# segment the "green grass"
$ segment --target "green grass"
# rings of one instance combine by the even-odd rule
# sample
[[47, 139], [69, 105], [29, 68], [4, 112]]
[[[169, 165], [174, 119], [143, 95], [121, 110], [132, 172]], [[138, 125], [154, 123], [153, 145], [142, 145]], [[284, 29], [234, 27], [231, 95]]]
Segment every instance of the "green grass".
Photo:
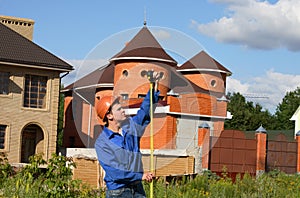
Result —
[[[300, 175], [295, 174], [289, 175], [275, 170], [271, 172], [263, 174], [256, 178], [246, 174], [242, 177], [238, 174], [234, 182], [225, 173], [220, 177], [208, 171], [193, 177], [185, 176], [171, 180], [167, 180], [163, 178], [159, 178], [154, 181], [154, 197], [159, 198], [176, 198], [180, 197], [187, 198], [200, 197], [221, 198], [259, 198], [280, 197], [296, 198], [300, 197]], [[84, 184], [79, 180], [73, 180], [71, 168], [76, 166], [71, 159], [61, 156], [53, 155], [51, 159], [47, 162], [43, 160], [41, 155], [35, 155], [30, 160], [30, 164], [24, 168], [16, 172], [12, 168], [8, 163], [6, 157], [0, 156], [0, 198], [33, 198], [37, 197], [42, 198], [64, 198], [105, 197], [105, 190], [94, 189]], [[149, 192], [150, 184], [143, 182], [147, 197], [150, 197]], [[48, 166], [43, 170], [37, 167], [41, 165]]]
[[[288, 175], [278, 171], [274, 171], [262, 175], [256, 178], [246, 174], [242, 178], [238, 175], [234, 182], [226, 176], [221, 178], [214, 176], [210, 173], [205, 173], [202, 175], [198, 175], [194, 178], [187, 177], [179, 181], [174, 181], [168, 184], [167, 184], [162, 180], [155, 181], [154, 197], [168, 197], [173, 198], [177, 197], [190, 198], [196, 197], [225, 198], [261, 198], [280, 197], [296, 198], [300, 197], [300, 175], [295, 174], [293, 175]], [[144, 185], [148, 195], [149, 195], [149, 184]]]

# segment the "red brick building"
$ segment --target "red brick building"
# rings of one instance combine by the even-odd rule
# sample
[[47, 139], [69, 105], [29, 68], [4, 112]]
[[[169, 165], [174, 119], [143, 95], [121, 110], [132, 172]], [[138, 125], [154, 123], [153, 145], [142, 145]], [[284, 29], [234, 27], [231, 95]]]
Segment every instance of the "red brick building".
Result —
[[[210, 132], [217, 136], [224, 128], [224, 121], [228, 118], [227, 113], [227, 101], [225, 96], [227, 76], [231, 75], [231, 72], [210, 56], [205, 51], [201, 51], [189, 60], [180, 66], [177, 63], [161, 46], [153, 35], [145, 25], [126, 45], [122, 50], [110, 59], [110, 63], [94, 71], [65, 88], [63, 92], [65, 95], [65, 115], [64, 138], [64, 147], [69, 148], [93, 148], [95, 140], [101, 131], [101, 127], [95, 112], [95, 107], [99, 99], [105, 95], [120, 95], [126, 111], [127, 115], [134, 115], [138, 109], [139, 105], [149, 89], [149, 82], [145, 75], [148, 70], [152, 70], [161, 72], [162, 78], [159, 85], [160, 95], [160, 100], [158, 105], [154, 114], [154, 148], [168, 152], [183, 153], [194, 153], [194, 148], [198, 146], [198, 127], [204, 125], [210, 127]], [[141, 141], [141, 149], [149, 149], [150, 141], [148, 127]]]
[[[137, 112], [139, 105], [149, 89], [149, 83], [144, 74], [149, 70], [162, 72], [162, 79], [159, 86], [160, 94], [160, 100], [154, 115], [154, 168], [156, 176], [169, 176], [200, 173], [205, 169], [221, 175], [225, 168], [233, 180], [237, 174], [248, 173], [252, 175], [257, 175], [275, 168], [290, 174], [299, 172], [300, 157], [299, 152], [300, 138], [299, 131], [295, 137], [290, 137], [286, 131], [270, 131], [268, 136], [266, 130], [261, 126], [256, 131], [250, 132], [235, 130], [224, 130], [224, 121], [231, 118], [231, 114], [227, 110], [227, 101], [225, 96], [227, 76], [231, 75], [231, 72], [210, 56], [205, 51], [201, 51], [183, 64], [179, 66], [175, 60], [164, 50], [145, 25], [121, 51], [111, 58], [109, 63], [70, 85], [64, 90], [65, 96], [65, 127], [64, 146], [68, 148], [67, 155], [74, 157], [78, 165], [74, 172], [74, 178], [79, 178], [95, 186], [103, 186], [103, 171], [98, 163], [94, 148], [94, 143], [101, 130], [100, 124], [95, 113], [95, 107], [99, 99], [105, 95], [121, 95], [127, 115], [133, 115]], [[141, 141], [144, 169], [149, 170], [150, 161], [149, 156], [150, 140], [148, 127]]]

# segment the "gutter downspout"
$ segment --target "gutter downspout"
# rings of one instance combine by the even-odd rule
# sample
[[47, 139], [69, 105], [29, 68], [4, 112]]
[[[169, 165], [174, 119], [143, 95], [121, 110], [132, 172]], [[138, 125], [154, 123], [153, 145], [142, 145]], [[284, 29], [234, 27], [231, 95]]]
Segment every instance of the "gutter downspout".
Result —
[[62, 76], [59, 78], [61, 79], [65, 77], [65, 76], [69, 74], [69, 71], [67, 72]]
[[[60, 102], [61, 92], [62, 78], [63, 78], [70, 73], [69, 72], [68, 70], [65, 74], [59, 77], [59, 91], [58, 106], [58, 116], [57, 125], [57, 129], [56, 130], [58, 135], [59, 120], [60, 108], [61, 105]], [[49, 147], [49, 133], [48, 136], [48, 143], [47, 147]], [[48, 159], [48, 152], [46, 152], [46, 159]], [[57, 144], [56, 146], [56, 151], [59, 151]], [[63, 128], [64, 126], [64, 117], [63, 119]], [[57, 142], [57, 138], [56, 136], [56, 140]]]

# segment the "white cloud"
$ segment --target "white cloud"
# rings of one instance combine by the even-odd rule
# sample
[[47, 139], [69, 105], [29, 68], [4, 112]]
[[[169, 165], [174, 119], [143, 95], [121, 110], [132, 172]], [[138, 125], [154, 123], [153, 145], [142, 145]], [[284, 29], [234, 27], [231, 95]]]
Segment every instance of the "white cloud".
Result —
[[245, 96], [248, 101], [252, 101], [255, 103], [259, 103], [263, 107], [268, 110], [272, 113], [274, 113], [278, 104], [282, 102], [282, 100], [286, 94], [288, 92], [296, 90], [296, 88], [300, 86], [300, 75], [292, 75], [279, 73], [272, 70], [269, 70], [262, 76], [255, 77], [246, 82], [242, 82], [239, 80], [231, 78], [232, 77], [228, 78], [227, 87], [227, 91], [232, 93], [234, 92], [238, 92]]
[[100, 59], [96, 59], [98, 60], [66, 60], [68, 63], [74, 67], [74, 70], [67, 75], [63, 78], [62, 79], [62, 85], [63, 83], [66, 87], [67, 86], [72, 83], [73, 83], [81, 78], [95, 70], [100, 67], [103, 66], [108, 63], [108, 60]]
[[237, 93], [237, 92], [242, 93], [247, 93], [248, 90], [250, 85], [246, 83], [242, 84], [239, 80], [229, 77], [227, 83], [227, 88], [228, 92]]
[[227, 15], [215, 21], [206, 24], [202, 24], [193, 19], [192, 24], [196, 26], [199, 32], [208, 36], [215, 38], [217, 41], [225, 43], [234, 43], [242, 45], [246, 47], [261, 49], [265, 49], [286, 48], [291, 51], [300, 51], [300, 0], [280, 0], [273, 4], [269, 3], [268, 1], [246, 0], [241, 1], [239, 0], [211, 0], [211, 2], [220, 3], [224, 3], [227, 7]]
[[209, 0], [210, 2], [219, 3], [229, 4], [238, 5], [243, 5], [247, 4], [253, 0], [242, 0], [244, 1], [238, 0]]
[[171, 37], [170, 33], [165, 30], [152, 30], [152, 33], [156, 39], [162, 39], [160, 40], [169, 39]]

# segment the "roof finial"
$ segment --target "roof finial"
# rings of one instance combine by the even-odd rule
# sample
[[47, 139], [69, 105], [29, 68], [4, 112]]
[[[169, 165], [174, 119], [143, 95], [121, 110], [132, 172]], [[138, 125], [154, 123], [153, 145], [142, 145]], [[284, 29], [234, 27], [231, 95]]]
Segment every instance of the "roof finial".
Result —
[[146, 18], [146, 7], [144, 7], [144, 20], [143, 25], [146, 26], [147, 25]]

